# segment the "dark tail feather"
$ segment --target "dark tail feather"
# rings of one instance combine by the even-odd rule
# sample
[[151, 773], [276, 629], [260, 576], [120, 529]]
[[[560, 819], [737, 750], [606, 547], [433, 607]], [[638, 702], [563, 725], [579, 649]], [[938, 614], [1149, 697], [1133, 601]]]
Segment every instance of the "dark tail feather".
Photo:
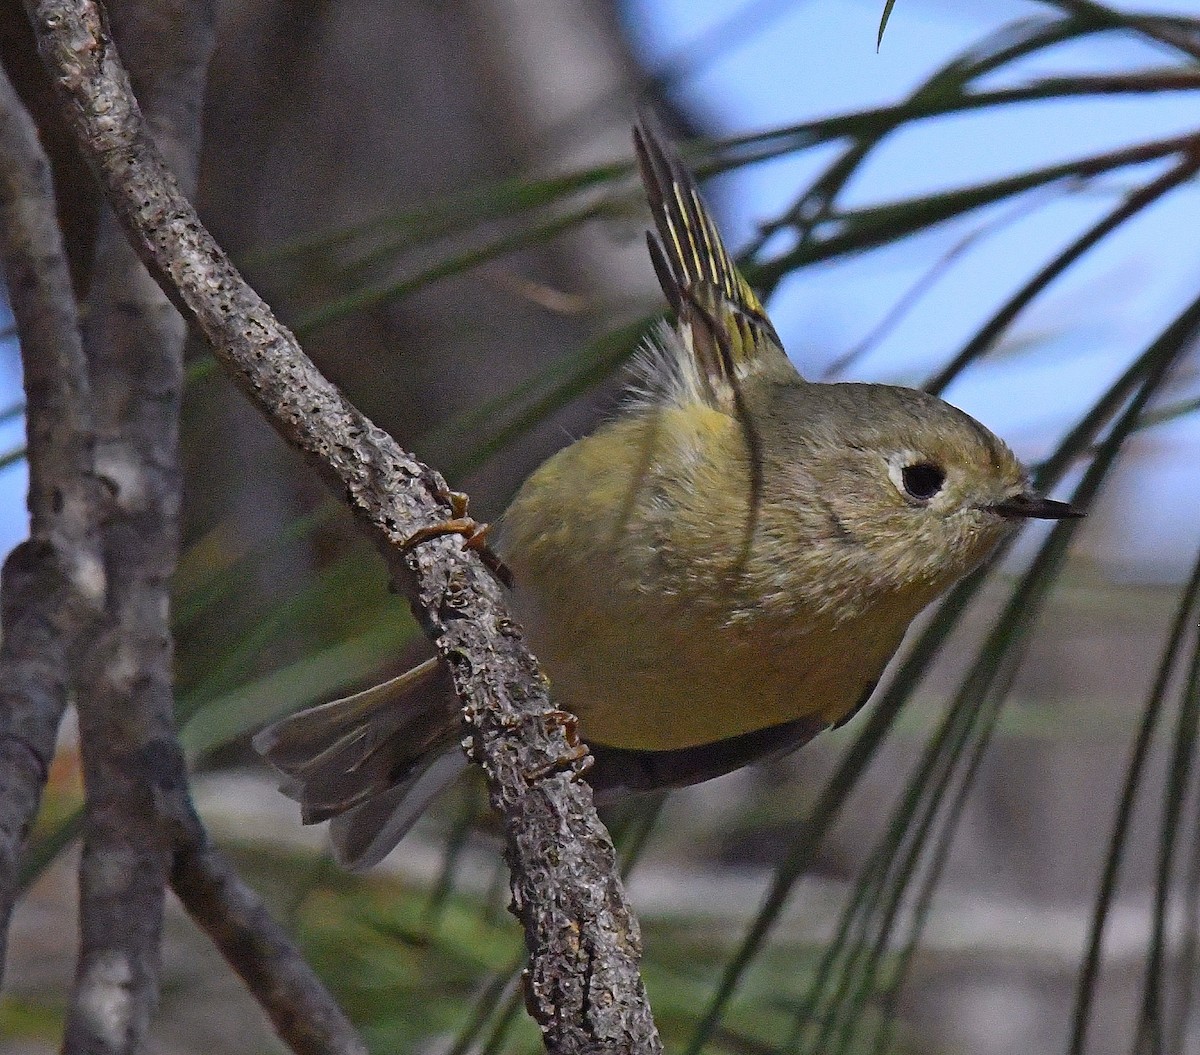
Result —
[[441, 754], [431, 751], [403, 782], [333, 818], [329, 829], [335, 858], [341, 866], [352, 871], [364, 870], [380, 862], [403, 838], [436, 796], [456, 779], [469, 764], [458, 743], [450, 743]]
[[254, 748], [283, 773], [291, 773], [342, 740], [355, 735], [373, 721], [386, 722], [393, 727], [406, 721], [416, 712], [427, 707], [429, 690], [437, 692], [449, 681], [436, 659], [431, 659], [394, 678], [353, 695], [300, 711], [263, 728], [253, 739]]
[[[280, 790], [301, 804], [303, 823], [316, 823], [378, 802], [386, 796], [398, 806], [421, 775], [458, 744], [460, 713], [448, 673], [436, 660], [430, 660], [396, 678], [358, 694], [297, 713], [262, 730], [253, 740], [255, 748], [285, 776]], [[359, 814], [355, 827], [363, 850], [351, 856], [360, 859], [369, 847], [360, 832], [367, 818], [379, 810]], [[387, 817], [379, 816], [379, 825], [384, 826]]]

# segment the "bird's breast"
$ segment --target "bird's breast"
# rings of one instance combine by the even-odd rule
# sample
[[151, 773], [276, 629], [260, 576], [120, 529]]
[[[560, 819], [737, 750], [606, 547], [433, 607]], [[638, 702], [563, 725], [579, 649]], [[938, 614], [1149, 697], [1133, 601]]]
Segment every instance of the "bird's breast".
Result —
[[804, 587], [821, 570], [801, 563], [784, 564], [763, 548], [762, 518], [749, 491], [744, 439], [736, 422], [714, 411], [679, 410], [621, 420], [559, 452], [528, 480], [504, 517], [504, 553], [517, 582], [512, 605], [549, 680], [555, 701], [579, 716], [585, 740], [630, 749], [667, 750], [704, 744], [806, 716], [835, 722], [856, 704], [892, 655], [915, 611], [883, 602], [833, 614], [808, 599], [822, 593]]

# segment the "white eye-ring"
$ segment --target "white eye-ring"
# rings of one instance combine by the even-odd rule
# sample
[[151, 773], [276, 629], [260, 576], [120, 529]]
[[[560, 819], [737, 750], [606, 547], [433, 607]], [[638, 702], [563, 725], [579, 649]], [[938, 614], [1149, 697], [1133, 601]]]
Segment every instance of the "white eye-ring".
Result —
[[915, 452], [906, 451], [889, 460], [889, 475], [896, 487], [908, 498], [921, 504], [926, 504], [934, 499], [941, 491], [946, 481], [946, 472], [938, 464]]

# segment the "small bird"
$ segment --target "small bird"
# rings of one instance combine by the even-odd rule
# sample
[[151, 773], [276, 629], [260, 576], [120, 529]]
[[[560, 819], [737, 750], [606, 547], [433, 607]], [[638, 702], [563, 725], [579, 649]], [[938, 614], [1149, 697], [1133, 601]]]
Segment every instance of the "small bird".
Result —
[[[823, 729], [845, 723], [863, 706], [916, 614], [985, 558], [1022, 520], [1079, 516], [1071, 506], [1038, 495], [1010, 448], [976, 420], [930, 394], [890, 385], [808, 382], [793, 367], [760, 301], [734, 265], [689, 173], [649, 128], [633, 131], [639, 169], [658, 234], [647, 233], [650, 255], [674, 320], [658, 328], [635, 363], [627, 403], [613, 420], [551, 457], [527, 479], [504, 515], [498, 553], [515, 581], [510, 604], [547, 676], [556, 705], [575, 714], [595, 762], [586, 774], [599, 799], [696, 783], [800, 747]], [[329, 820], [337, 859], [354, 870], [374, 865], [401, 839], [430, 801], [465, 768], [460, 711], [447, 670], [432, 658], [381, 686], [286, 717], [258, 734], [254, 746], [286, 776], [281, 790], [300, 803], [305, 824]]]

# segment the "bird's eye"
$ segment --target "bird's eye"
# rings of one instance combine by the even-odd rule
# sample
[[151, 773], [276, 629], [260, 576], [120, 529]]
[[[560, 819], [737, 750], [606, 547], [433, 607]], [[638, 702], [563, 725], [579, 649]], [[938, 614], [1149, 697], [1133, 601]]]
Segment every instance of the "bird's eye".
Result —
[[945, 481], [945, 473], [939, 466], [929, 463], [920, 463], [906, 466], [901, 471], [903, 486], [908, 495], [919, 501], [928, 501], [935, 497], [941, 489]]

